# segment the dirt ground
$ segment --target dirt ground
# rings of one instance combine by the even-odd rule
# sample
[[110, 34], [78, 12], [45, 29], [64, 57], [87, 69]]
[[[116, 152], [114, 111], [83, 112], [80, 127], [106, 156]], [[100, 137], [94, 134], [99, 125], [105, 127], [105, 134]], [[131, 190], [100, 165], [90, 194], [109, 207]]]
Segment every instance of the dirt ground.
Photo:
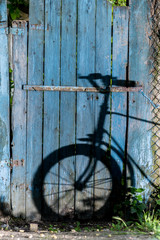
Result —
[[157, 238], [150, 235], [141, 235], [138, 233], [136, 234], [135, 232], [134, 234], [128, 233], [119, 232], [103, 231], [99, 233], [95, 232], [87, 232], [89, 233], [84, 232], [72, 233], [68, 232], [64, 233], [50, 233], [46, 231], [30, 232], [25, 232], [7, 231], [0, 231], [0, 239], [6, 240], [9, 239], [23, 240], [28, 239], [35, 239], [33, 240], [41, 239], [45, 239], [52, 240], [50, 239], [64, 240], [62, 239], [75, 240], [73, 239], [79, 240], [83, 239], [84, 240], [101, 240], [105, 239], [105, 240], [109, 239], [116, 240], [151, 240], [157, 239]]
[[26, 239], [35, 239], [33, 240], [42, 239], [47, 239], [49, 240], [54, 239], [61, 240], [65, 239], [72, 240], [76, 239], [77, 240], [101, 240], [105, 239], [105, 240], [109, 239], [118, 240], [151, 240], [157, 239], [152, 233], [148, 234], [144, 234], [132, 232], [125, 232], [111, 231], [109, 222], [78, 222], [74, 221], [62, 222], [43, 222], [33, 223], [27, 222], [21, 219], [7, 218], [9, 219], [0, 219], [0, 239], [6, 240], [11, 239], [21, 240]]

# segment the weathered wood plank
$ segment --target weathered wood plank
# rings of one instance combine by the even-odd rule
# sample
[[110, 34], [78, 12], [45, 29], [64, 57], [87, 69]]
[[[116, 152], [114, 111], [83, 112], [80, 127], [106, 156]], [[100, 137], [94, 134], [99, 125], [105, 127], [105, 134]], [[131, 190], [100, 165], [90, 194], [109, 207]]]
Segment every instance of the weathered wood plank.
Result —
[[14, 92], [12, 108], [12, 131], [13, 135], [12, 144], [12, 159], [13, 157], [12, 168], [11, 191], [12, 197], [12, 209], [14, 217], [25, 217], [25, 185], [26, 163], [26, 92], [22, 90], [22, 85], [27, 83], [27, 23], [24, 21], [15, 21], [11, 24], [13, 28], [17, 28], [24, 29], [24, 35], [12, 35], [12, 54], [13, 70]]
[[[78, 75], [77, 84], [79, 86], [83, 86], [88, 87], [93, 85], [88, 79], [94, 75], [89, 75], [95, 73], [95, 0], [86, 0], [84, 1], [78, 1], [78, 35], [77, 58], [77, 71]], [[91, 167], [89, 163], [90, 159], [93, 164], [92, 152], [88, 152], [88, 155], [91, 155], [91, 158], [83, 156], [76, 156], [76, 173], [77, 189], [79, 186], [79, 190], [76, 191], [76, 214], [83, 218], [87, 217], [91, 217], [93, 213], [93, 175], [89, 180], [86, 186], [82, 186], [84, 188], [81, 188], [81, 183], [83, 184], [83, 182], [86, 176], [85, 175], [86, 170], [88, 170], [88, 164], [91, 169]], [[82, 93], [77, 93], [77, 126], [76, 135], [77, 143], [82, 143], [81, 139], [87, 138], [87, 134], [93, 134], [94, 130], [94, 95], [91, 93], [86, 93], [85, 95]], [[91, 135], [91, 144], [93, 144], [93, 138]], [[82, 142], [88, 144], [88, 141], [84, 141]], [[77, 150], [80, 152], [80, 149]]]
[[8, 22], [7, 17], [7, 0], [1, 0], [0, 5], [0, 20], [1, 24], [5, 24], [3, 23]]
[[[140, 81], [140, 83], [144, 85], [144, 93], [149, 96], [151, 89], [151, 83], [152, 77], [150, 73], [152, 67], [152, 63], [150, 58], [150, 54], [149, 37], [151, 32], [150, 25], [151, 16], [150, 15], [150, 5], [149, 1], [145, 0], [137, 1], [139, 0], [131, 0], [130, 3], [130, 14], [129, 37], [129, 79], [134, 80], [136, 79]], [[129, 157], [132, 157], [134, 162], [138, 164], [142, 171], [144, 171], [147, 175], [149, 177], [153, 169], [153, 160], [151, 144], [152, 136], [152, 132], [151, 130], [152, 126], [149, 122], [151, 121], [152, 117], [151, 112], [152, 108], [149, 102], [140, 94], [135, 93], [131, 93], [129, 100], [129, 125], [128, 148], [128, 153]], [[144, 188], [146, 191], [146, 196], [149, 196], [150, 188], [149, 184], [146, 178], [137, 169], [133, 163], [135, 178], [136, 186]], [[137, 119], [142, 119], [146, 121], [143, 121]]]
[[[41, 215], [34, 203], [32, 198], [34, 197], [34, 201], [38, 204], [40, 209], [41, 202], [41, 176], [38, 177], [36, 187], [35, 185], [33, 190], [32, 181], [35, 173], [37, 169], [42, 162], [42, 102], [43, 94], [38, 92], [29, 92], [28, 97], [27, 134], [27, 164], [26, 169], [27, 167], [26, 180], [26, 217], [29, 218], [39, 219]], [[42, 27], [44, 26], [44, 1], [40, 0], [38, 4], [35, 0], [30, 0], [30, 14], [29, 23], [31, 27], [29, 29], [29, 45], [28, 68], [28, 84], [43, 84], [43, 52], [44, 32]], [[38, 25], [39, 27], [34, 28], [34, 24]]]
[[[59, 185], [59, 173], [58, 154], [55, 160], [51, 158], [47, 160], [48, 155], [59, 148], [59, 93], [50, 93], [44, 92], [44, 119], [43, 142], [43, 172], [46, 173], [49, 164], [50, 166], [55, 165], [50, 170], [46, 176], [44, 180], [44, 188], [45, 200], [50, 209], [47, 206], [47, 209], [43, 208], [43, 214], [45, 217], [51, 217], [50, 208], [55, 213], [53, 218], [58, 218], [58, 211]], [[45, 3], [45, 26], [46, 30], [48, 25], [49, 29], [45, 32], [45, 74], [44, 85], [60, 85], [60, 31], [61, 5], [61, 1], [57, 1], [47, 0]], [[53, 163], [57, 162], [57, 165]]]
[[[128, 25], [129, 15], [127, 7], [115, 7], [113, 14], [113, 54], [112, 77], [112, 85], [122, 86], [126, 86], [127, 82], [126, 81], [127, 72], [128, 56]], [[112, 93], [112, 117], [111, 140], [111, 146], [115, 149], [111, 151], [111, 155], [114, 160], [120, 168], [120, 171], [117, 169], [119, 173], [123, 171], [123, 167], [125, 155], [125, 147], [127, 120], [127, 93]], [[121, 177], [122, 176], [118, 176], [118, 173], [116, 174], [115, 164], [111, 162], [112, 166], [112, 170], [114, 174], [117, 178], [120, 185]]]
[[[76, 31], [77, 9], [77, 1], [73, 0], [62, 0], [62, 29], [61, 52], [61, 85], [64, 86], [76, 85]], [[70, 217], [74, 217], [74, 207], [75, 193], [74, 189], [75, 173], [75, 156], [71, 156], [71, 157], [64, 160], [60, 162], [60, 173], [59, 184], [60, 182], [59, 191], [60, 191], [59, 198], [59, 212], [60, 216], [70, 215]], [[75, 111], [76, 113], [75, 104], [75, 93], [61, 93], [61, 98], [60, 121], [60, 147], [63, 147], [67, 145], [75, 144]]]
[[[96, 23], [96, 68], [95, 72], [99, 74], [99, 79], [93, 80], [95, 85], [96, 84], [100, 87], [106, 88], [110, 85], [111, 65], [111, 26], [112, 12], [112, 8], [111, 4], [104, 0], [97, 0]], [[94, 180], [94, 211], [97, 217], [101, 217], [107, 214], [106, 209], [103, 208], [110, 194], [111, 188], [112, 187], [108, 170], [104, 164], [98, 161], [96, 166]], [[104, 132], [104, 128], [109, 134], [110, 130], [110, 93], [106, 94], [96, 94], [95, 99], [95, 127], [97, 130], [95, 136], [96, 145], [99, 146], [101, 145], [101, 141], [103, 141], [107, 144], [109, 144], [109, 136]], [[100, 150], [96, 152], [97, 161], [102, 157]], [[101, 146], [106, 152], [107, 148]], [[107, 162], [107, 156], [106, 159]]]
[[[8, 212], [10, 209], [10, 121], [9, 117], [10, 113], [9, 94], [9, 71], [8, 50], [8, 36], [4, 33], [1, 32], [1, 27], [0, 30], [0, 187], [0, 211], [2, 211], [2, 213]], [[1, 0], [0, 3], [0, 26], [7, 27], [7, 1], [5, 0]]]

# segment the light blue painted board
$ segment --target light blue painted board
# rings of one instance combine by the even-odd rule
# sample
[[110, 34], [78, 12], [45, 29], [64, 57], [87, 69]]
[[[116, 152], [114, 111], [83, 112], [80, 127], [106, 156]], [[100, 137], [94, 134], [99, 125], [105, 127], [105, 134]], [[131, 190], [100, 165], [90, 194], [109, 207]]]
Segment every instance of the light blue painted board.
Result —
[[26, 175], [25, 177], [26, 169], [26, 112], [26, 91], [22, 91], [22, 85], [27, 83], [27, 25], [26, 21], [14, 21], [12, 24], [12, 28], [18, 28], [24, 30], [24, 35], [12, 35], [12, 54], [13, 70], [14, 92], [12, 108], [12, 131], [13, 135], [12, 142], [12, 173], [11, 184], [12, 206], [12, 212], [15, 217], [25, 217], [25, 181]]
[[[84, 1], [78, 1], [78, 35], [77, 58], [77, 75], [78, 77], [76, 85], [86, 87], [92, 86], [88, 79], [90, 75], [95, 73], [95, 8], [95, 0], [86, 0]], [[77, 118], [76, 141], [78, 143], [82, 143], [80, 139], [88, 137], [88, 134], [93, 134], [94, 130], [94, 114], [95, 116], [94, 107], [94, 94], [90, 93], [77, 93]], [[93, 213], [93, 176], [89, 179], [85, 188], [76, 191], [76, 214], [83, 218], [87, 217], [91, 217]], [[92, 167], [90, 165], [88, 169], [90, 158], [83, 156], [76, 156], [76, 177], [77, 185], [81, 185], [85, 179], [84, 172]], [[93, 138], [92, 136], [90, 144], [93, 144]], [[88, 144], [88, 141], [83, 140], [83, 143]], [[94, 159], [91, 157], [91, 163], [93, 164]], [[88, 155], [92, 155], [92, 153], [88, 151]], [[89, 202], [91, 204], [86, 204]], [[80, 149], [77, 150], [80, 151]]]
[[[77, 9], [77, 1], [73, 0], [62, 0], [62, 20], [61, 55], [61, 86], [76, 86], [76, 31]], [[68, 214], [72, 217], [74, 217], [74, 203], [75, 193], [74, 189], [75, 173], [75, 156], [71, 156], [70, 158], [65, 159], [60, 162], [59, 191], [59, 215], [64, 216]], [[63, 146], [75, 144], [75, 110], [76, 112], [75, 105], [75, 99], [76, 93], [66, 93], [62, 92], [61, 95], [60, 123], [60, 147], [65, 147]], [[67, 149], [66, 152], [67, 155]]]
[[[0, 211], [2, 211], [2, 213], [8, 212], [10, 209], [10, 122], [9, 117], [10, 113], [9, 94], [9, 71], [8, 50], [8, 36], [4, 33], [0, 33], [0, 187]], [[0, 1], [0, 25], [3, 21], [7, 23], [7, 1]]]
[[[46, 176], [44, 180], [44, 197], [47, 207], [43, 206], [43, 215], [46, 217], [51, 217], [50, 208], [54, 214], [55, 213], [52, 217], [57, 218], [58, 214], [59, 182], [59, 173], [58, 154], [55, 160], [51, 157], [47, 158], [49, 154], [60, 148], [59, 147], [59, 92], [52, 93], [44, 92], [44, 119], [43, 142], [43, 173], [46, 173], [49, 165], [54, 165], [50, 170]], [[45, 27], [48, 31], [45, 31], [45, 74], [44, 85], [51, 85], [60, 86], [60, 28], [61, 6], [61, 1], [57, 1], [47, 0], [45, 3]], [[58, 162], [55, 164], [53, 163]]]
[[[94, 80], [94, 83], [101, 87], [107, 87], [110, 85], [111, 65], [111, 28], [112, 10], [112, 5], [105, 0], [97, 0], [96, 23], [96, 68], [95, 72], [99, 74], [99, 79]], [[95, 171], [94, 184], [94, 211], [97, 217], [101, 217], [107, 214], [107, 210], [104, 206], [111, 192], [112, 185], [111, 182], [111, 178], [110, 174], [108, 170], [104, 164], [99, 161], [98, 160]], [[96, 94], [95, 99], [95, 125], [98, 129], [95, 136], [97, 141], [96, 145], [99, 146], [106, 151], [107, 147], [103, 145], [101, 147], [101, 141], [106, 142], [104, 143], [109, 144], [109, 136], [104, 132], [104, 128], [109, 134], [110, 130], [110, 94]], [[99, 160], [99, 157], [102, 158], [101, 152], [97, 151], [96, 154]], [[107, 158], [106, 156], [106, 161], [110, 161]]]
[[7, 18], [8, 20], [7, 15], [7, 0], [1, 0], [0, 3], [0, 25], [4, 23], [4, 22], [8, 22]]
[[[41, 215], [34, 203], [32, 198], [34, 195], [34, 200], [39, 206], [39, 210], [41, 205], [41, 174], [37, 178], [37, 182], [33, 188], [32, 182], [35, 174], [39, 166], [42, 162], [42, 103], [43, 93], [37, 92], [28, 92], [27, 129], [27, 163], [26, 170], [27, 168], [26, 177], [26, 217], [29, 218], [40, 219]], [[38, 85], [43, 84], [43, 57], [44, 31], [36, 29], [32, 28], [29, 28], [29, 42], [28, 65], [28, 84], [34, 84]], [[29, 24], [36, 24], [44, 26], [44, 1], [40, 0], [38, 5], [36, 1], [30, 0], [30, 16], [29, 20], [30, 20]]]
[[[128, 24], [129, 16], [127, 7], [115, 7], [113, 14], [113, 55], [112, 76], [113, 82], [111, 83], [115, 86], [126, 86], [127, 67], [128, 61]], [[114, 160], [117, 164], [120, 169], [119, 173], [123, 171], [123, 163], [125, 156], [125, 141], [126, 137], [127, 111], [127, 93], [112, 93], [112, 117], [111, 140], [111, 146], [115, 149], [111, 151], [111, 155]], [[111, 161], [112, 167], [115, 177], [117, 174], [117, 180], [120, 185], [121, 177], [121, 173], [118, 177], [118, 173], [115, 167], [114, 161]]]
[[[150, 14], [151, 10], [149, 1], [145, 0], [140, 1], [136, 0], [132, 0], [130, 3], [130, 14], [129, 37], [129, 79], [135, 81], [139, 81], [143, 85], [143, 89], [144, 93], [148, 96], [152, 88], [151, 85], [152, 77], [150, 73], [152, 68], [152, 63], [151, 59], [150, 50], [149, 37], [151, 32], [150, 25], [151, 18]], [[152, 117], [151, 110], [152, 112], [152, 107], [148, 101], [139, 93], [130, 93], [129, 102], [129, 125], [128, 148], [128, 154], [133, 160], [147, 175], [149, 177], [154, 167], [152, 152], [151, 142], [152, 138], [152, 125], [147, 121], [151, 121]], [[136, 187], [141, 187], [146, 189], [146, 195], [148, 198], [150, 191], [150, 185], [145, 177], [144, 177], [133, 163], [134, 168]], [[137, 119], [142, 119], [146, 121], [143, 121]]]

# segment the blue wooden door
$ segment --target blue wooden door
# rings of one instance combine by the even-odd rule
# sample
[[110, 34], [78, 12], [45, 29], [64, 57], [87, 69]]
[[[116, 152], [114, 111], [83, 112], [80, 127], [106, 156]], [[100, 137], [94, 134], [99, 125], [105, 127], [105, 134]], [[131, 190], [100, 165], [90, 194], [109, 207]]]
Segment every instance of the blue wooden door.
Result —
[[[151, 171], [153, 161], [150, 143], [152, 135], [148, 123], [151, 119], [151, 110], [144, 98], [138, 93], [110, 93], [104, 93], [103, 89], [111, 86], [120, 88], [124, 90], [127, 84], [133, 89], [137, 80], [144, 83], [146, 95], [149, 91], [150, 85], [149, 44], [148, 39], [150, 26], [147, 21], [150, 7], [147, 0], [143, 0], [143, 8], [141, 8], [138, 0], [130, 3], [130, 7], [112, 7], [110, 3], [105, 0], [61, 0], [40, 0], [38, 6], [35, 0], [30, 0], [30, 17], [28, 25], [25, 21], [13, 21], [11, 32], [12, 36], [12, 53], [14, 88], [14, 93], [12, 111], [12, 158], [11, 199], [13, 215], [35, 220], [42, 218], [91, 218], [95, 216], [99, 218], [112, 214], [112, 207], [120, 195], [122, 180], [129, 184], [141, 187], [147, 186], [148, 182], [144, 169]], [[7, 48], [3, 47], [0, 52], [0, 99], [0, 126], [1, 132], [6, 139], [5, 146], [0, 141], [0, 155], [3, 147], [3, 159], [9, 160], [9, 111], [2, 111], [9, 108], [8, 69], [3, 67], [4, 62], [7, 62]], [[6, 170], [5, 174], [6, 182], [2, 184], [2, 197], [5, 193], [5, 202], [9, 202], [10, 197], [9, 193], [10, 169], [7, 164], [1, 168]], [[6, 1], [1, 1], [0, 8], [3, 23], [6, 16]], [[70, 87], [71, 92], [57, 91], [45, 91], [55, 87]], [[0, 37], [7, 47], [7, 37], [4, 30], [0, 28]], [[148, 109], [143, 113], [143, 106]], [[147, 133], [147, 144], [144, 143]], [[92, 88], [92, 93], [86, 90]], [[79, 93], [80, 87], [84, 92]], [[102, 92], [97, 92], [100, 87]]]

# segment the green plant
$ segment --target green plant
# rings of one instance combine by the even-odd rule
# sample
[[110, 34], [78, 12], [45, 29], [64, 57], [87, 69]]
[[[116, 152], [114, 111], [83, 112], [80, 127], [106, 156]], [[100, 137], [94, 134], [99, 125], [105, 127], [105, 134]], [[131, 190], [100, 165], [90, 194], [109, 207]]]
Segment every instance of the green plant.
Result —
[[75, 231], [80, 232], [81, 230], [80, 226], [80, 222], [78, 220], [76, 223], [76, 227], [74, 229]]
[[130, 214], [131, 214], [133, 218], [138, 218], [139, 221], [143, 216], [143, 212], [145, 208], [146, 210], [146, 205], [143, 201], [143, 198], [141, 194], [142, 193], [144, 192], [144, 189], [140, 188], [137, 189], [132, 187], [131, 189], [130, 187], [128, 194], [127, 192], [126, 201], [126, 205], [128, 202], [129, 206]]
[[154, 209], [151, 213], [150, 211], [145, 212], [144, 210], [143, 216], [143, 220], [140, 220], [140, 223], [136, 223], [137, 228], [141, 231], [149, 232], [153, 232], [151, 233], [157, 236], [160, 236], [160, 221], [155, 214], [155, 213]]
[[13, 97], [14, 83], [13, 79], [12, 78], [13, 73], [12, 75], [13, 70], [10, 68], [9, 69], [9, 75], [10, 89], [10, 104], [12, 107]]
[[155, 211], [156, 216], [159, 218], [160, 218], [160, 187], [157, 187], [151, 195], [150, 198], [150, 208], [154, 209]]
[[58, 229], [54, 227], [54, 226], [50, 224], [49, 228], [47, 229], [51, 232], [53, 232], [57, 233], [58, 231]]
[[103, 229], [103, 227], [99, 225], [97, 225], [96, 228], [100, 231], [104, 230]]
[[144, 190], [145, 189], [139, 188], [129, 187], [131, 188], [128, 188], [126, 193], [122, 191], [122, 195], [120, 196], [119, 201], [114, 207], [114, 215], [116, 215], [122, 218], [130, 221], [142, 219], [143, 215], [143, 210], [146, 209], [146, 205], [143, 201], [143, 197], [142, 194]]
[[115, 5], [122, 6], [126, 6], [126, 0], [109, 0], [109, 3], [110, 1], [113, 5], [114, 7]]
[[128, 228], [127, 225], [123, 219], [119, 217], [113, 217], [113, 218], [116, 222], [117, 223], [112, 223], [111, 228], [112, 231], [120, 231]]
[[11, 20], [15, 20], [19, 19], [21, 15], [20, 13], [21, 9], [22, 11], [28, 13], [29, 9], [29, 1], [23, 0], [9, 0], [7, 6], [9, 10], [9, 13]]
[[90, 228], [88, 227], [84, 227], [84, 230], [89, 232], [90, 230]]

